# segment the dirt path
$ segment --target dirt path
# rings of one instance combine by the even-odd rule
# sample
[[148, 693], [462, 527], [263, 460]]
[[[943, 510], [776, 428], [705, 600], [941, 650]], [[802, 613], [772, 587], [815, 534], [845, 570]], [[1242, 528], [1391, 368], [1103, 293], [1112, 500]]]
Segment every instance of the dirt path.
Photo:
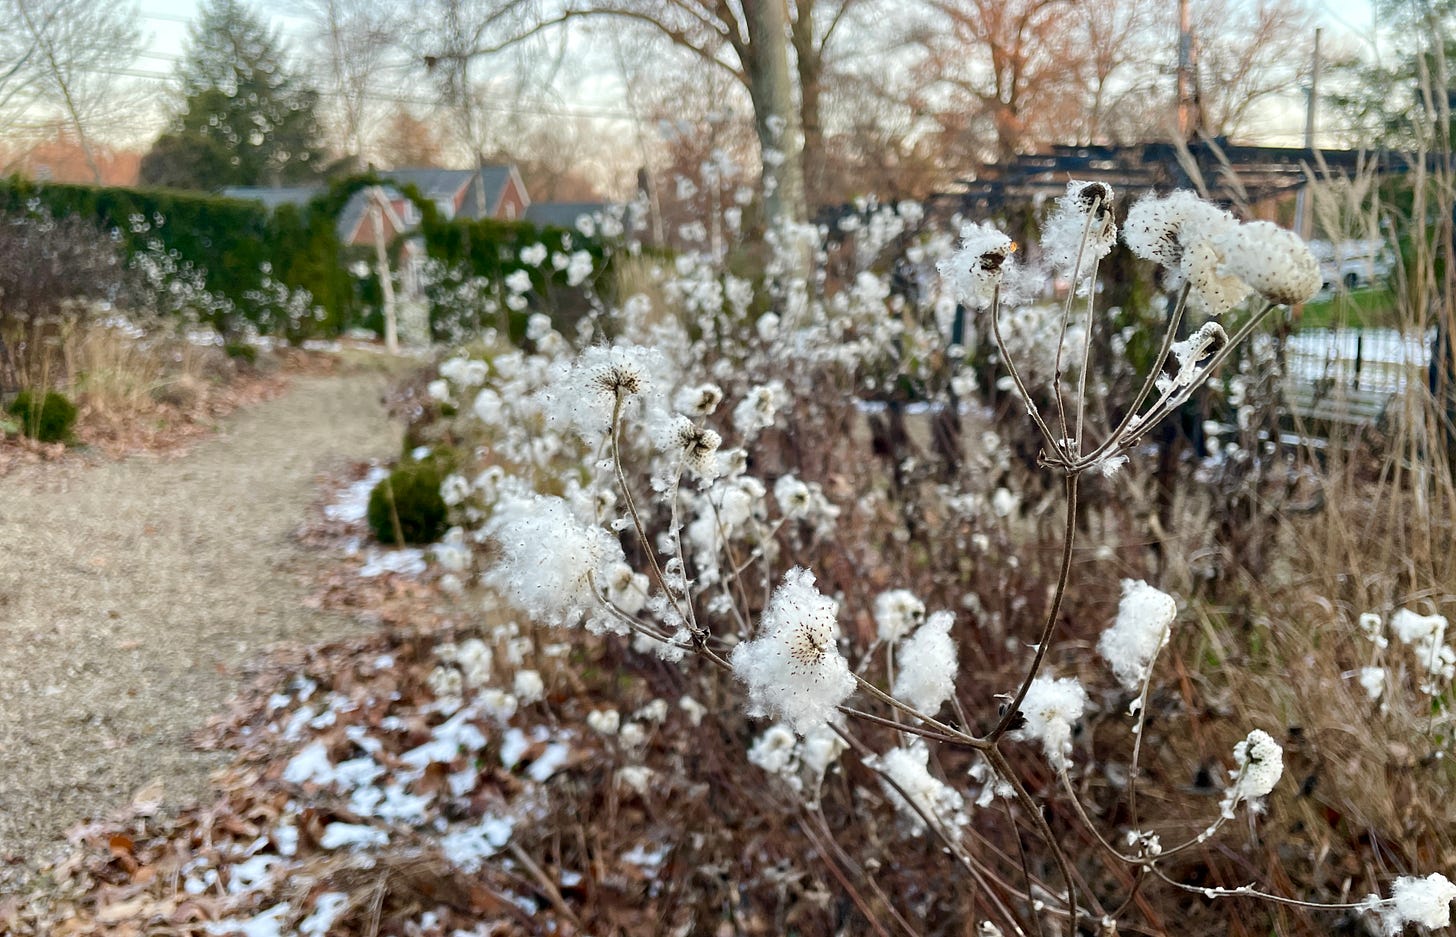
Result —
[[219, 758], [193, 749], [188, 739], [238, 686], [237, 667], [273, 642], [328, 639], [351, 630], [350, 621], [304, 608], [306, 554], [289, 539], [317, 493], [317, 473], [343, 461], [393, 455], [399, 438], [379, 402], [384, 376], [297, 377], [286, 395], [230, 417], [217, 437], [172, 460], [136, 459], [96, 466], [38, 466], [0, 481], [0, 862], [42, 859], [73, 823], [112, 811], [145, 785], [161, 780], [169, 807], [200, 795]]

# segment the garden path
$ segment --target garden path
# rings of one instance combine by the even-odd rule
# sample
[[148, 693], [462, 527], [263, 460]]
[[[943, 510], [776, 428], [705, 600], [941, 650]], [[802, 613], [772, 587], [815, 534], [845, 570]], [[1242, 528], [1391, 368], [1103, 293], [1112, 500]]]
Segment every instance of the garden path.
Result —
[[399, 434], [380, 402], [387, 379], [382, 373], [295, 378], [287, 394], [229, 417], [216, 435], [177, 458], [138, 457], [91, 467], [69, 463], [27, 466], [0, 482], [0, 883], [6, 865], [43, 860], [71, 825], [125, 805], [139, 789], [161, 783], [166, 808], [174, 808], [204, 793], [208, 774], [225, 756], [195, 750], [188, 740], [239, 686], [241, 666], [275, 641], [323, 641], [357, 628], [347, 618], [306, 608], [308, 555], [290, 536], [317, 495], [318, 473], [350, 460], [389, 456], [397, 451]]

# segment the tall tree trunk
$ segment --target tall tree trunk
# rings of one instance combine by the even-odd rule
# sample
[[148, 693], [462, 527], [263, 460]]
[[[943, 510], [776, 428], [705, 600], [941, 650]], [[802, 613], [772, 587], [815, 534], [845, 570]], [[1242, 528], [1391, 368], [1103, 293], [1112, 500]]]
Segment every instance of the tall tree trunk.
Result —
[[803, 137], [799, 119], [794, 106], [788, 61], [787, 14], [784, 0], [759, 0], [744, 4], [749, 41], [743, 63], [755, 112], [755, 125], [763, 156], [766, 219], [771, 226], [787, 221], [798, 222], [807, 219], [803, 170]]
[[807, 206], [821, 206], [827, 201], [827, 183], [820, 104], [822, 90], [823, 62], [821, 51], [814, 46], [814, 4], [810, 2], [799, 3], [798, 15], [793, 24], [792, 35], [800, 89], [800, 113], [803, 138], [802, 161]]

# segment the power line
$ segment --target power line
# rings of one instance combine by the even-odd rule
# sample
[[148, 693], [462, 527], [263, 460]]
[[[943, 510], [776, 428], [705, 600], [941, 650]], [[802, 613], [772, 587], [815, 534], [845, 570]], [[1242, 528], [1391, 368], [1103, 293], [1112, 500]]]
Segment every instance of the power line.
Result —
[[[635, 120], [638, 116], [624, 109], [607, 108], [522, 106], [492, 102], [481, 102], [476, 105], [477, 109], [489, 112], [576, 119], [611, 120]], [[182, 77], [178, 74], [137, 68], [119, 68], [95, 68], [79, 70], [86, 74], [133, 78], [170, 83], [180, 81]], [[364, 100], [379, 104], [406, 104], [427, 107], [441, 106], [438, 99], [419, 96], [370, 93], [362, 96]], [[342, 91], [321, 91], [321, 96], [343, 98]], [[175, 64], [181, 60], [169, 59]]]

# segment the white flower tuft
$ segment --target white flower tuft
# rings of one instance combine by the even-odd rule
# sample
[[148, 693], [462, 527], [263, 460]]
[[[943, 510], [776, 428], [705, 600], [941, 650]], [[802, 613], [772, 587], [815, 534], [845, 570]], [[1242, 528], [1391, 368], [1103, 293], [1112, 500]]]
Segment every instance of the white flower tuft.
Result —
[[1058, 770], [1066, 770], [1072, 749], [1071, 734], [1073, 725], [1082, 718], [1088, 704], [1087, 693], [1076, 678], [1063, 678], [1037, 677], [1031, 684], [1019, 709], [1026, 722], [1016, 733], [1019, 739], [1040, 741], [1052, 766]]
[[1145, 680], [1156, 656], [1168, 641], [1170, 627], [1176, 615], [1177, 605], [1173, 597], [1139, 580], [1123, 579], [1122, 596], [1114, 624], [1103, 633], [1098, 643], [1098, 652], [1106, 660], [1125, 689], [1136, 692]]
[[547, 625], [572, 626], [597, 611], [593, 579], [600, 583], [603, 575], [625, 561], [619, 541], [600, 527], [580, 523], [566, 501], [556, 496], [511, 493], [501, 495], [484, 532], [501, 546], [500, 560], [481, 577], [484, 584], [498, 591], [521, 610]]
[[1418, 662], [1427, 673], [1427, 681], [1421, 686], [1422, 691], [1434, 696], [1442, 691], [1441, 683], [1449, 683], [1456, 675], [1456, 650], [1444, 641], [1449, 623], [1446, 618], [1438, 614], [1423, 616], [1405, 607], [1396, 611], [1390, 618], [1390, 629], [1400, 641], [1410, 647]]
[[764, 429], [773, 426], [779, 410], [790, 400], [782, 382], [772, 381], [766, 384], [759, 385], [749, 390], [733, 411], [732, 420], [734, 427], [741, 433], [745, 440], [752, 440]]
[[1456, 899], [1456, 886], [1443, 874], [1433, 873], [1425, 877], [1405, 876], [1398, 877], [1393, 884], [1390, 899], [1382, 899], [1377, 895], [1369, 895], [1361, 904], [1361, 908], [1380, 917], [1384, 933], [1389, 937], [1398, 936], [1409, 922], [1430, 929], [1450, 926], [1450, 903]]
[[948, 258], [939, 262], [938, 268], [944, 281], [957, 301], [975, 310], [983, 309], [991, 304], [1008, 265], [1015, 246], [1010, 237], [987, 223], [967, 223], [961, 229], [961, 248]]
[[878, 630], [879, 640], [888, 642], [897, 640], [907, 634], [924, 620], [926, 612], [924, 603], [908, 590], [900, 589], [883, 592], [876, 597], [874, 615]]
[[748, 760], [753, 764], [772, 774], [792, 775], [796, 768], [795, 749], [799, 740], [792, 729], [782, 724], [775, 724], [766, 730], [749, 749]]
[[1223, 255], [1214, 245], [1239, 226], [1233, 216], [1187, 191], [1177, 191], [1164, 198], [1147, 197], [1132, 205], [1123, 228], [1123, 240], [1136, 255], [1159, 264], [1164, 269], [1164, 285], [1171, 290], [1179, 289], [1187, 282], [1190, 286], [1188, 304], [1193, 311], [1215, 317], [1237, 304], [1249, 291], [1247, 284], [1224, 269]]
[[716, 455], [723, 439], [716, 431], [700, 426], [686, 416], [678, 415], [669, 424], [669, 439], [665, 448], [681, 459], [684, 466], [694, 474], [706, 481], [711, 481], [719, 475], [719, 461]]
[[1357, 674], [1358, 680], [1372, 701], [1378, 700], [1383, 694], [1388, 674], [1384, 668], [1376, 666], [1361, 667]]
[[893, 749], [876, 758], [866, 759], [866, 765], [883, 773], [882, 786], [915, 836], [927, 830], [922, 812], [948, 830], [965, 825], [969, 821], [964, 809], [964, 797], [957, 791], [931, 775], [927, 767], [929, 751], [923, 742], [917, 741], [907, 747]]
[[950, 633], [954, 620], [953, 613], [942, 611], [933, 614], [908, 638], [901, 643], [897, 659], [899, 669], [893, 686], [894, 696], [932, 717], [952, 695], [957, 668], [957, 646]]
[[802, 734], [827, 722], [855, 687], [854, 679], [838, 647], [837, 602], [821, 594], [815, 586], [813, 573], [799, 567], [786, 572], [783, 583], [776, 589], [762, 615], [758, 637], [735, 647], [731, 661], [736, 676], [749, 686], [750, 715], [774, 714], [782, 717]]
[[1306, 301], [1320, 289], [1322, 280], [1318, 262], [1302, 238], [1294, 232], [1266, 221], [1255, 221], [1240, 225], [1218, 239], [1217, 244], [1223, 255], [1225, 268], [1234, 276], [1246, 283], [1271, 303], [1291, 305]]
[[1069, 279], [1074, 278], [1079, 282], [1089, 277], [1095, 264], [1110, 252], [1117, 240], [1117, 231], [1112, 212], [1113, 193], [1110, 187], [1098, 182], [1073, 181], [1068, 183], [1067, 193], [1057, 199], [1055, 210], [1043, 227], [1042, 248], [1046, 262], [1054, 272]]
[[1250, 732], [1246, 739], [1236, 744], [1233, 753], [1238, 768], [1230, 774], [1235, 781], [1225, 793], [1221, 806], [1224, 817], [1232, 817], [1234, 808], [1240, 801], [1248, 801], [1257, 808], [1258, 801], [1271, 792], [1282, 775], [1283, 769], [1282, 749], [1268, 733], [1257, 729]]
[[694, 417], [701, 418], [712, 414], [720, 404], [724, 395], [723, 390], [718, 385], [709, 383], [693, 387], [685, 387], [679, 390], [674, 398], [674, 407], [680, 411]]
[[582, 352], [564, 376], [552, 383], [547, 395], [547, 410], [555, 417], [570, 423], [590, 441], [607, 430], [619, 399], [624, 404], [630, 399], [644, 397], [656, 387], [652, 376], [665, 370], [666, 362], [660, 351], [639, 346], [593, 346]]

